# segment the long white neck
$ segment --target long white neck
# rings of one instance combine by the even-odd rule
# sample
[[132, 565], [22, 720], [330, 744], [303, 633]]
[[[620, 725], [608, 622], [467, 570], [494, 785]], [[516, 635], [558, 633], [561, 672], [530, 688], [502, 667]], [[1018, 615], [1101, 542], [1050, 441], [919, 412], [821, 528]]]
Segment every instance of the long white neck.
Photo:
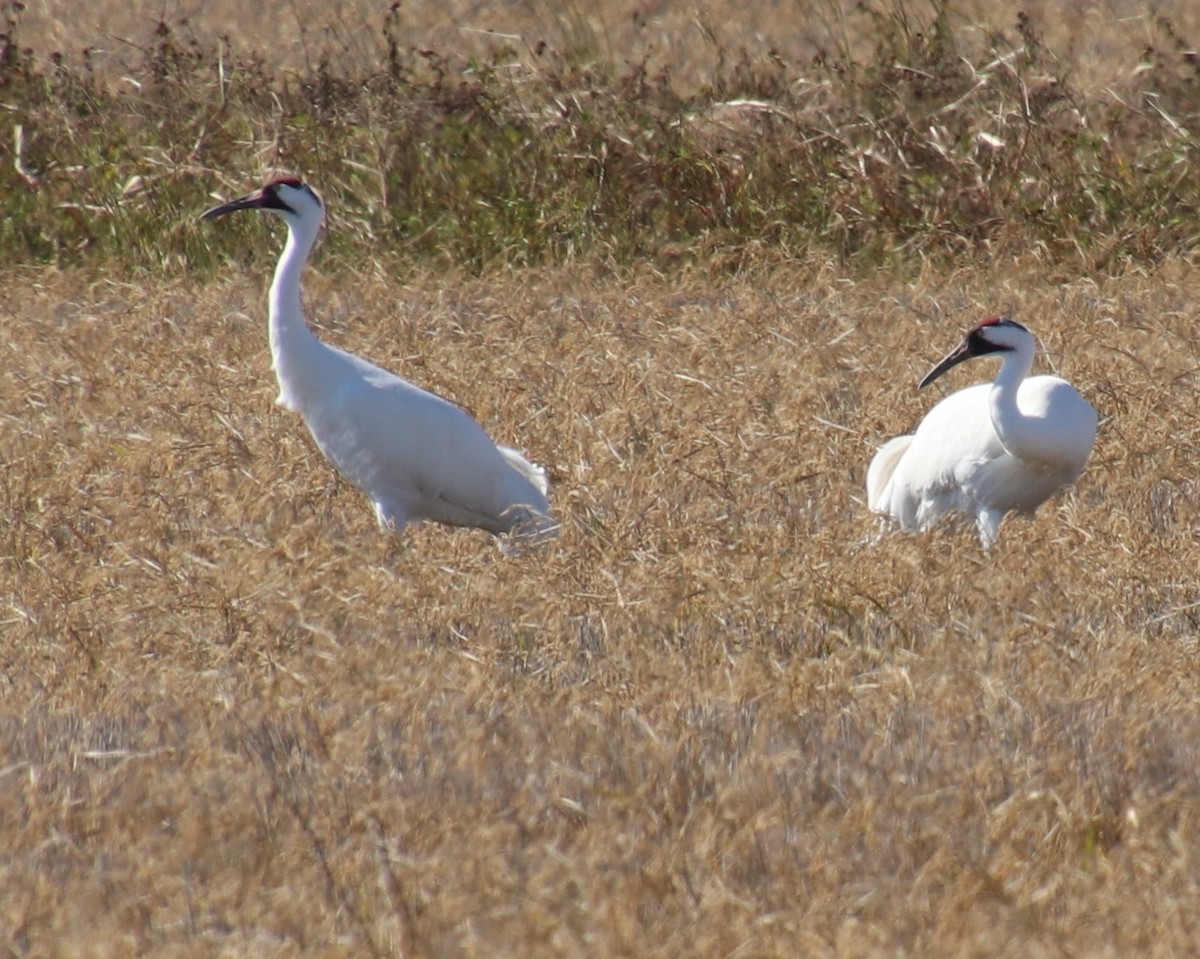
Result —
[[307, 258], [316, 239], [320, 224], [289, 217], [287, 241], [276, 268], [269, 295], [269, 340], [274, 369], [280, 386], [279, 404], [289, 409], [300, 409], [303, 399], [306, 372], [316, 365], [317, 357], [327, 349], [310, 330], [303, 315], [300, 293], [300, 279]]
[[1022, 340], [1018, 346], [1004, 354], [1004, 360], [989, 392], [989, 408], [992, 425], [1005, 449], [1016, 458], [1024, 461], [1035, 462], [1042, 460], [1046, 454], [1029, 417], [1022, 413], [1018, 404], [1019, 388], [1030, 372], [1034, 359], [1034, 340], [1030, 337]]

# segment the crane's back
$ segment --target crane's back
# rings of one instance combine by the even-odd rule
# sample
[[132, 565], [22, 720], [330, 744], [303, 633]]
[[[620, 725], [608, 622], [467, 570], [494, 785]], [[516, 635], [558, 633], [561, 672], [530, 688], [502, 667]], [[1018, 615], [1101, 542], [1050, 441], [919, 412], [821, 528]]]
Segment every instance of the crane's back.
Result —
[[462, 526], [479, 526], [499, 535], [526, 521], [530, 511], [549, 515], [544, 474], [514, 451], [498, 448], [481, 426], [454, 404], [354, 355], [321, 344], [328, 352], [322, 367], [322, 388], [298, 388], [299, 409], [320, 449], [348, 479], [371, 497], [381, 518], [397, 528], [410, 521], [427, 520]]

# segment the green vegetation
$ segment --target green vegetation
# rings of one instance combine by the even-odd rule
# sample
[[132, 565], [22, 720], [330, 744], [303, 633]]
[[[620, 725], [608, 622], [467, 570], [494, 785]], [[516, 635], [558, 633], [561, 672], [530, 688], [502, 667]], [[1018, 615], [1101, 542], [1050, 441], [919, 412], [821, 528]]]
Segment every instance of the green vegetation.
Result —
[[237, 233], [200, 236], [189, 223], [210, 190], [226, 195], [254, 185], [267, 169], [300, 172], [328, 193], [338, 218], [332, 249], [356, 257], [380, 250], [468, 266], [539, 264], [585, 255], [623, 263], [639, 257], [674, 259], [713, 249], [735, 254], [761, 244], [871, 265], [910, 258], [1024, 254], [1096, 269], [1188, 251], [1197, 243], [1196, 111], [1198, 63], [1164, 17], [1150, 23], [1159, 43], [1128, 64], [1125, 88], [1081, 89], [1028, 14], [1001, 31], [957, 31], [952, 0], [930, 3], [919, 16], [904, 4], [863, 7], [860, 43], [832, 43], [812, 56], [769, 50], [721, 51], [710, 73], [685, 89], [647, 59], [627, 64], [589, 56], [600, 43], [572, 18], [558, 32], [564, 48], [496, 40], [485, 58], [468, 59], [406, 45], [400, 5], [383, 15], [371, 50], [326, 50], [303, 72], [275, 70], [257, 51], [226, 39], [203, 40], [183, 22], [159, 21], [122, 78], [100, 75], [87, 48], [40, 58], [22, 44], [22, 5], [7, 0], [0, 49], [0, 89], [14, 132], [14, 161], [0, 168], [5, 217], [0, 252], [8, 263], [111, 261], [152, 270], [205, 267], [213, 251], [242, 249]]

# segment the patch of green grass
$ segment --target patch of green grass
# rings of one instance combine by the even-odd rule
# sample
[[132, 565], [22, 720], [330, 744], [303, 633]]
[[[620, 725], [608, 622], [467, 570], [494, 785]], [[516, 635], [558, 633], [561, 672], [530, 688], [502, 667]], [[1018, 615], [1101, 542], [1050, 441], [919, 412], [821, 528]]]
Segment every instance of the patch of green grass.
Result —
[[558, 25], [562, 48], [519, 49], [499, 38], [486, 56], [469, 59], [403, 45], [397, 8], [383, 18], [374, 50], [315, 52], [305, 71], [281, 72], [228, 39], [201, 39], [183, 22], [158, 21], [124, 76], [99, 78], [88, 49], [42, 58], [21, 44], [22, 7], [11, 1], [1, 6], [0, 87], [11, 121], [14, 161], [0, 168], [0, 251], [8, 262], [117, 263], [129, 269], [208, 271], [225, 258], [247, 255], [236, 231], [199, 232], [192, 222], [211, 194], [233, 195], [279, 169], [300, 173], [326, 192], [336, 219], [330, 250], [351, 259], [389, 254], [446, 260], [472, 270], [589, 257], [620, 263], [641, 257], [677, 259], [681, 247], [740, 249], [765, 241], [791, 251], [814, 250], [863, 269], [913, 258], [1023, 253], [1100, 268], [1191, 250], [1196, 242], [1197, 183], [1192, 98], [1198, 79], [1190, 48], [1162, 17], [1152, 23], [1166, 52], [1147, 51], [1122, 91], [1084, 92], [1073, 83], [1071, 62], [1050, 49], [1033, 18], [1023, 13], [1009, 30], [983, 32], [943, 0], [916, 11], [908, 4], [865, 5], [869, 55], [835, 42], [806, 60], [796, 52], [721, 48], [708, 81], [683, 91], [647, 60], [619, 63], [605, 55], [603, 37], [588, 41], [579, 10]]

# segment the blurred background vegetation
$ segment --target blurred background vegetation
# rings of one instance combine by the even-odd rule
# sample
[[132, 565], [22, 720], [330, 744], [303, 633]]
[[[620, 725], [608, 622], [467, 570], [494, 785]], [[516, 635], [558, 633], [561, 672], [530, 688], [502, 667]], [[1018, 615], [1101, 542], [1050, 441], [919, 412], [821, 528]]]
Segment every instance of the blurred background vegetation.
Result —
[[[0, 252], [6, 263], [101, 263], [122, 270], [205, 271], [246, 248], [238, 230], [199, 231], [193, 219], [211, 198], [244, 192], [274, 172], [298, 172], [326, 194], [334, 219], [326, 254], [443, 261], [472, 271], [585, 258], [618, 263], [645, 256], [665, 265], [702, 258], [732, 270], [756, 254], [833, 258], [853, 270], [934, 258], [1027, 256], [1081, 270], [1108, 270], [1192, 251], [1197, 241], [1196, 142], [1200, 61], [1179, 24], [1163, 13], [1140, 16], [1129, 42], [1112, 50], [1089, 48], [1054, 7], [1032, 13], [996, 11], [983, 23], [965, 1], [820, 3], [791, 10], [787, 45], [757, 44], [727, 28], [722, 10], [692, 18], [690, 54], [629, 42], [590, 10], [520, 3], [522, 32], [458, 29], [448, 37], [419, 28], [406, 7], [330, 5], [319, 30], [306, 28], [301, 4], [274, 13], [300, 29], [282, 57], [262, 31], [231, 32], [241, 21], [159, 13], [132, 19], [114, 51], [70, 45], [76, 33], [9, 0], [0, 5], [0, 99], [3, 103]], [[640, 37], [651, 27], [636, 7], [623, 28]], [[1108, 73], [1083, 73], [1081, 63], [1100, 59]]]

